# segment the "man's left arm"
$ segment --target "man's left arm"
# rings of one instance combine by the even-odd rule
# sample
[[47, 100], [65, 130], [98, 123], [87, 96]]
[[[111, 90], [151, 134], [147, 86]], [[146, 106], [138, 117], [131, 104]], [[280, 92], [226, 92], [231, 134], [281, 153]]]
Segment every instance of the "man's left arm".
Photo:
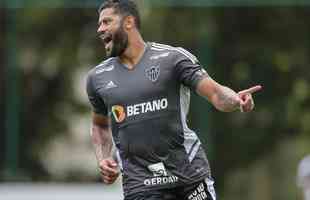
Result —
[[240, 109], [241, 112], [248, 112], [254, 109], [254, 101], [251, 94], [258, 91], [262, 89], [261, 85], [257, 85], [248, 89], [240, 91], [238, 93], [229, 88], [218, 83], [210, 77], [206, 71], [202, 68], [199, 62], [196, 57], [186, 50], [181, 48], [177, 48], [179, 53], [175, 58], [175, 73], [177, 76], [179, 81], [186, 86], [187, 86], [194, 90], [200, 95], [207, 98], [213, 105], [217, 109], [224, 112], [231, 112]]

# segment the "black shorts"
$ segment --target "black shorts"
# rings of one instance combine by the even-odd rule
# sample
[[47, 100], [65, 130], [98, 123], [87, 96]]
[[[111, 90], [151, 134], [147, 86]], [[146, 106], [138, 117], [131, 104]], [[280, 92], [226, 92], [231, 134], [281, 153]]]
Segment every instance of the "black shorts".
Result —
[[212, 180], [207, 178], [202, 181], [189, 185], [187, 185], [170, 189], [164, 189], [151, 191], [147, 191], [132, 195], [125, 197], [125, 199], [123, 200], [216, 200], [216, 196], [213, 184], [215, 182]]

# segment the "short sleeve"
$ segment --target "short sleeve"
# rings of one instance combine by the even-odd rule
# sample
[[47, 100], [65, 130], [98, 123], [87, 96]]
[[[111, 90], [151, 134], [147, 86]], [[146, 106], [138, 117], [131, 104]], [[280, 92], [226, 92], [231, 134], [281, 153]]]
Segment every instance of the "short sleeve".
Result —
[[182, 48], [177, 48], [178, 50], [178, 54], [177, 54], [175, 67], [176, 73], [177, 76], [179, 81], [186, 86], [191, 88], [194, 91], [196, 91], [196, 88], [200, 80], [204, 79], [205, 77], [209, 77], [208, 73], [203, 69], [199, 62], [197, 58], [189, 52]]
[[101, 97], [96, 93], [96, 89], [95, 89], [91, 74], [89, 73], [87, 77], [86, 86], [86, 87], [88, 98], [92, 106], [93, 110], [93, 112], [98, 113], [96, 114], [101, 114], [106, 116], [108, 112], [105, 104]]

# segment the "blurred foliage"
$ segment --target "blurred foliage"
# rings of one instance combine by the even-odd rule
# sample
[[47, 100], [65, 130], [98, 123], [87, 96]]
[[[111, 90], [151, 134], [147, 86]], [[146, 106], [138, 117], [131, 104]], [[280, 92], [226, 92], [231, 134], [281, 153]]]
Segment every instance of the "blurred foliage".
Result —
[[185, 6], [183, 5], [190, 6], [195, 6], [199, 7], [204, 6], [293, 6], [300, 5], [298, 6], [305, 5], [310, 5], [309, 1], [305, 0], [297, 0], [299, 1], [293, 0], [216, 0], [212, 1], [200, 0], [191, 1], [193, 0], [155, 0], [157, 1], [151, 0], [145, 0], [151, 2], [157, 5], [171, 6], [175, 7], [176, 6]]
[[[308, 35], [310, 31], [310, 24], [307, 19], [310, 15], [307, 8], [260, 8], [256, 9], [236, 8], [232, 9], [217, 10], [216, 16], [218, 27], [217, 36], [222, 39], [214, 42], [214, 54], [215, 66], [211, 68], [214, 72], [216, 78], [236, 89], [240, 89], [258, 83], [264, 85], [264, 90], [261, 94], [257, 94], [256, 101], [258, 105], [255, 113], [244, 115], [237, 114], [227, 115], [220, 113], [215, 113], [212, 120], [223, 124], [214, 128], [216, 144], [216, 152], [220, 155], [226, 155], [221, 164], [214, 168], [222, 174], [222, 171], [227, 171], [233, 167], [248, 163], [272, 151], [280, 141], [289, 137], [294, 137], [304, 134], [309, 137], [308, 125], [304, 121], [308, 122], [310, 100], [309, 89], [310, 74], [308, 73], [309, 65], [309, 48], [310, 43]], [[237, 131], [227, 131], [227, 127]], [[226, 68], [224, 72], [218, 65]]]
[[[142, 30], [145, 40], [185, 47], [196, 55], [212, 77], [219, 82], [236, 90], [241, 90], [255, 84], [262, 84], [264, 88], [263, 92], [255, 94], [256, 106], [255, 112], [247, 114], [218, 112], [201, 98], [194, 95], [191, 112], [189, 120], [205, 144], [219, 191], [236, 192], [246, 194], [247, 185], [249, 177], [261, 183], [268, 180], [260, 177], [272, 177], [271, 180], [284, 180], [276, 177], [285, 176], [286, 170], [290, 170], [291, 176], [295, 173], [293, 165], [310, 150], [310, 92], [309, 54], [310, 46], [310, 38], [309, 7], [213, 7], [205, 8], [165, 7], [153, 8], [146, 5], [142, 11], [143, 23]], [[96, 26], [97, 18], [96, 9], [62, 9], [32, 8], [28, 8], [15, 10], [17, 18], [17, 41], [19, 53], [16, 57], [22, 78], [22, 106], [20, 146], [20, 167], [35, 181], [54, 180], [42, 164], [38, 155], [46, 145], [58, 135], [68, 132], [68, 119], [75, 115], [89, 112], [89, 106], [78, 99], [74, 92], [74, 73], [79, 70], [88, 70], [104, 59], [103, 48], [96, 36]], [[0, 64], [5, 63], [2, 37], [0, 37]], [[4, 31], [2, 26], [5, 18], [0, 10], [1, 34], [11, 34]], [[241, 182], [235, 186], [242, 190], [235, 189], [230, 181]], [[295, 187], [295, 183], [285, 183], [284, 187]], [[1, 67], [0, 80], [6, 78]], [[0, 84], [0, 96], [4, 96], [2, 84]], [[0, 167], [5, 163], [1, 154]], [[1, 123], [4, 123], [4, 116], [1, 111]], [[4, 134], [0, 135], [0, 142], [4, 141]], [[78, 180], [79, 174], [74, 176], [73, 180]], [[0, 98], [1, 106], [4, 102], [4, 98]], [[262, 169], [272, 170], [269, 174]], [[268, 184], [282, 184], [275, 181]], [[289, 169], [282, 168], [284, 163]], [[0, 124], [2, 134], [4, 126]], [[234, 199], [242, 199], [237, 195]], [[270, 199], [280, 199], [274, 196]], [[249, 199], [249, 195], [242, 198]]]

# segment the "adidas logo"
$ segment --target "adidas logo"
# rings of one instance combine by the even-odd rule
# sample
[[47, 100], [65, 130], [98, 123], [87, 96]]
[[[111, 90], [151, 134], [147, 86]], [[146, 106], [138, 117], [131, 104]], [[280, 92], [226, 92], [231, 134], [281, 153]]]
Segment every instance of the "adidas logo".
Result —
[[106, 89], [116, 88], [118, 86], [112, 81], [111, 81], [105, 86], [105, 90]]

